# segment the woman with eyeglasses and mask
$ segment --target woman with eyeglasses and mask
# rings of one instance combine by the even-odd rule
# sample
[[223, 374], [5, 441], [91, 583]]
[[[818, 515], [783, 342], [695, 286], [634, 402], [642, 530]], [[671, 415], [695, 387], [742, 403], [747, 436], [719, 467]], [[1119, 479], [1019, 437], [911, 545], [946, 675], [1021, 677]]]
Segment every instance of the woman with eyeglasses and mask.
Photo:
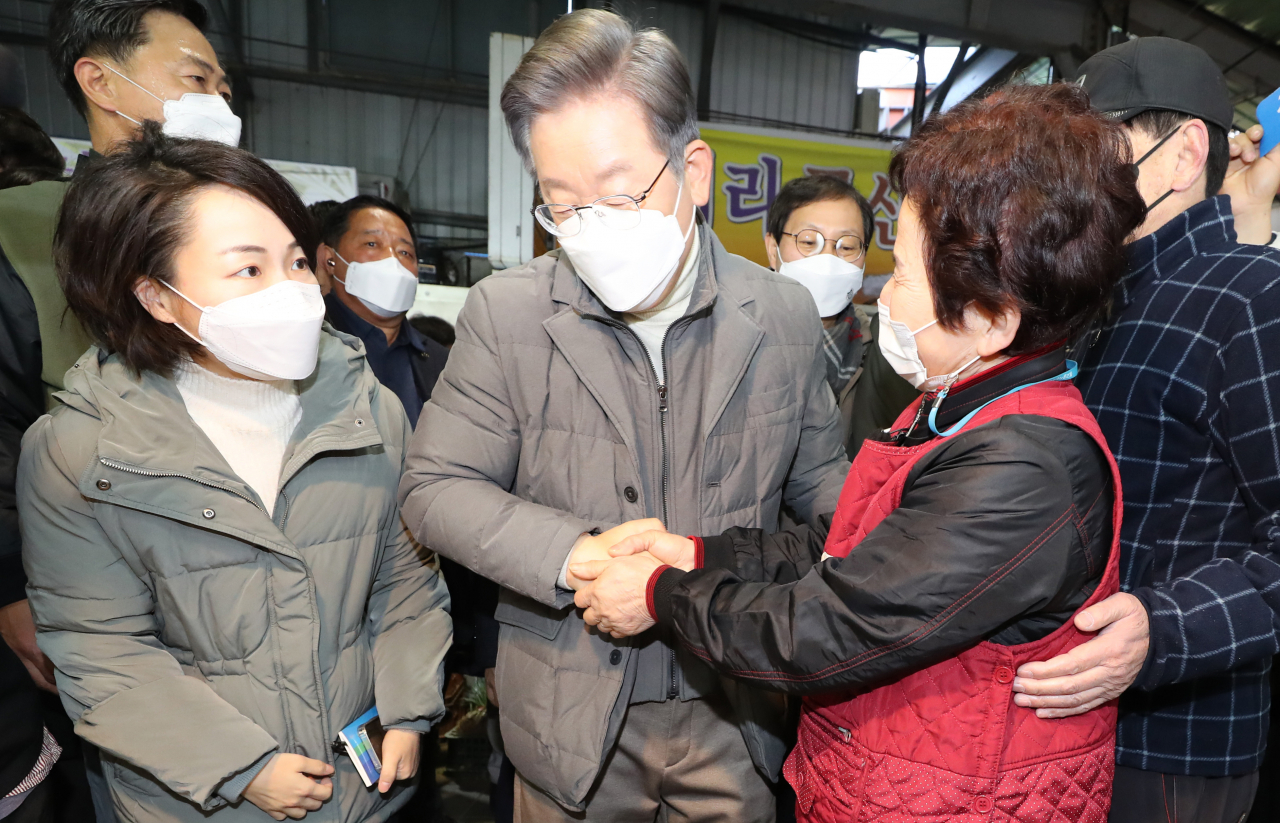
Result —
[[[66, 193], [55, 242], [56, 267], [70, 308], [98, 342], [68, 373], [58, 409], [36, 422], [24, 440], [17, 486], [30, 597], [42, 648], [56, 666], [58, 687], [79, 735], [99, 747], [118, 815], [125, 821], [285, 820], [328, 807], [333, 820], [385, 821], [411, 794], [421, 733], [443, 714], [439, 671], [450, 639], [447, 590], [401, 523], [395, 494], [410, 429], [399, 400], [378, 385], [357, 342], [321, 327], [325, 308], [312, 270], [313, 224], [296, 194], [276, 172], [247, 152], [209, 141], [167, 138], [150, 122], [139, 140], [78, 176]], [[377, 786], [366, 788], [351, 759], [333, 744], [340, 731], [375, 706], [384, 732]]]
[[1144, 215], [1122, 126], [1090, 110], [1086, 94], [1074, 85], [1012, 86], [928, 120], [893, 158], [889, 173], [902, 200], [892, 279], [880, 296], [881, 350], [898, 374], [925, 393], [884, 433], [863, 443], [826, 528], [800, 527], [770, 535], [759, 529], [731, 529], [716, 537], [687, 538], [655, 531], [633, 536], [610, 550], [615, 559], [570, 568], [574, 576], [595, 581], [576, 595], [587, 622], [620, 637], [661, 624], [725, 676], [804, 697], [797, 742], [783, 772], [796, 791], [800, 821], [1013, 821], [1027, 823], [1104, 821], [1110, 804], [1117, 714], [1114, 701], [1077, 716], [1051, 720], [1013, 703], [1018, 666], [1072, 649], [1086, 639], [1073, 616], [1117, 590], [1121, 492], [1115, 460], [1072, 380], [1076, 370], [1065, 349], [1104, 307], [1126, 264], [1122, 245]]

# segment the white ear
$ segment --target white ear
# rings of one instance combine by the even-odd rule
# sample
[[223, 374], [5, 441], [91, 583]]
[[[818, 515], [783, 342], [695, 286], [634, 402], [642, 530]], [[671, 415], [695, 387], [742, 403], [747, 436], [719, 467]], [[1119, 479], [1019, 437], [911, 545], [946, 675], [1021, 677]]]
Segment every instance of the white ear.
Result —
[[1012, 343], [1016, 337], [1021, 324], [1021, 311], [1015, 306], [1010, 306], [993, 315], [988, 315], [971, 306], [965, 311], [965, 325], [969, 328], [981, 331], [976, 342], [976, 353], [983, 357], [990, 357], [1004, 352]]
[[177, 323], [177, 317], [167, 302], [173, 295], [166, 289], [162, 289], [152, 278], [140, 277], [134, 284], [133, 293], [143, 307], [158, 321], [166, 323]]

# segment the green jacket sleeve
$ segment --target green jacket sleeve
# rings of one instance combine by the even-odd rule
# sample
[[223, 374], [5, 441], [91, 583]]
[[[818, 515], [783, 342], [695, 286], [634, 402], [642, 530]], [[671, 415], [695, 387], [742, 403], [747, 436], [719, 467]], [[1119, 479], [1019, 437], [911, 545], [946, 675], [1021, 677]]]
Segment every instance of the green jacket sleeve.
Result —
[[[437, 564], [431, 562], [430, 553], [416, 542], [402, 522], [398, 510], [394, 514], [397, 526], [383, 550], [382, 558], [372, 589], [369, 605], [370, 630], [374, 639], [373, 651], [376, 704], [383, 727], [425, 732], [445, 714], [442, 694], [444, 658], [453, 638], [449, 594]], [[401, 455], [413, 431], [398, 403], [384, 403], [399, 425]]]
[[160, 626], [144, 571], [133, 567], [122, 550], [128, 537], [103, 526], [96, 515], [95, 506], [81, 495], [75, 481], [93, 454], [63, 455], [51, 418], [45, 415], [25, 435], [19, 469], [18, 498], [29, 599], [36, 620], [39, 646], [55, 664], [57, 682], [66, 708], [80, 737], [160, 780], [174, 792], [209, 810], [225, 804], [216, 789], [227, 779], [242, 772], [278, 746], [273, 737], [216, 694], [203, 680], [186, 675], [158, 638]]

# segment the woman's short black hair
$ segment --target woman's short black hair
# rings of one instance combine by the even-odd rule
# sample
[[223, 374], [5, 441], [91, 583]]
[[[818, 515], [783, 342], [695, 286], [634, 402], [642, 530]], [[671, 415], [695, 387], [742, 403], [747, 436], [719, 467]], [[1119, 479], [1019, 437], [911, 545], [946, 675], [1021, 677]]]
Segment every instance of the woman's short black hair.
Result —
[[857, 206], [862, 218], [864, 244], [869, 244], [872, 236], [873, 222], [872, 208], [864, 196], [851, 185], [840, 178], [830, 174], [815, 174], [793, 179], [784, 184], [770, 206], [767, 217], [767, 229], [777, 243], [781, 243], [787, 222], [796, 210], [817, 202], [846, 199], [852, 200]]
[[382, 209], [396, 215], [405, 225], [416, 248], [417, 237], [411, 217], [404, 209], [387, 199], [371, 195], [359, 195], [323, 211], [323, 216], [317, 215], [321, 220], [319, 241], [335, 249], [348, 230], [351, 216], [360, 210], [373, 208]]
[[255, 198], [274, 213], [292, 233], [314, 269], [315, 229], [309, 214], [293, 188], [280, 174], [249, 152], [212, 141], [174, 138], [162, 135], [160, 124], [147, 120], [138, 139], [124, 144], [120, 152], [95, 160], [73, 178], [62, 205], [54, 240], [55, 267], [70, 309], [102, 349], [117, 353], [135, 372], [150, 371], [167, 375], [182, 357], [192, 355], [201, 348], [174, 325], [157, 321], [136, 298], [133, 287], [141, 277], [172, 283], [174, 257], [188, 235], [191, 200], [202, 190], [220, 184]]
[[86, 115], [87, 103], [74, 72], [74, 66], [80, 58], [87, 56], [107, 56], [121, 63], [127, 62], [135, 50], [147, 42], [147, 31], [144, 24], [145, 15], [152, 11], [164, 11], [184, 17], [202, 32], [207, 28], [208, 14], [198, 0], [54, 0], [49, 13], [49, 52], [58, 81], [73, 104], [82, 116]]
[[0, 106], [0, 189], [29, 184], [37, 181], [58, 179], [63, 176], [65, 161], [57, 147], [36, 121], [20, 109]]

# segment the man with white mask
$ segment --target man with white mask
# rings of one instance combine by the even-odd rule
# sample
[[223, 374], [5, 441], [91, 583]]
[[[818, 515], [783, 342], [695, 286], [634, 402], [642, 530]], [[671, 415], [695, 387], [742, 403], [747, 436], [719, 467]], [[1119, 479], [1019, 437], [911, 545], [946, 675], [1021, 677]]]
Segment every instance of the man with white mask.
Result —
[[[214, 50], [203, 33], [208, 13], [196, 0], [56, 0], [49, 10], [49, 49], [56, 76], [74, 106], [85, 117], [94, 150], [86, 164], [125, 145], [139, 134], [139, 122], [163, 121], [165, 133], [222, 140], [233, 145], [238, 140], [239, 121], [229, 109], [230, 89]], [[52, 403], [52, 394], [64, 388], [63, 376], [91, 343], [69, 311], [53, 270], [52, 248], [55, 224], [67, 181], [47, 181], [0, 191], [0, 435], [0, 576], [8, 584], [0, 594], [0, 634], [30, 674], [34, 685], [52, 692], [52, 667], [37, 646], [25, 592], [15, 490], [21, 436]], [[36, 731], [35, 745], [22, 750], [28, 769], [0, 754], [0, 771], [14, 778], [10, 785], [0, 781], [0, 798], [17, 784], [28, 785], [53, 763], [49, 738], [41, 752], [39, 713], [25, 712], [25, 723], [13, 727], [0, 709], [13, 741], [25, 737], [28, 726]], [[64, 750], [59, 767], [71, 774], [77, 744], [62, 713], [45, 719]], [[115, 818], [98, 769], [90, 765], [99, 823]], [[93, 811], [68, 808], [63, 813], [70, 819], [90, 819]], [[93, 764], [97, 759], [91, 750], [85, 756]]]
[[770, 206], [765, 244], [771, 268], [805, 286], [813, 296], [822, 320], [826, 375], [839, 407], [847, 452], [852, 460], [866, 437], [889, 426], [919, 393], [892, 370], [877, 347], [878, 320], [853, 302], [863, 284], [868, 241], [873, 227], [872, 209], [864, 196], [848, 183], [829, 174], [795, 178], [784, 185]]
[[568, 572], [569, 563], [602, 558], [627, 533], [661, 525], [679, 534], [739, 526], [776, 530], [784, 502], [805, 522], [833, 509], [848, 468], [835, 401], [827, 385], [819, 316], [810, 293], [798, 284], [728, 253], [697, 212], [710, 196], [713, 154], [699, 137], [687, 66], [670, 40], [658, 30], [638, 31], [616, 14], [587, 8], [562, 17], [542, 34], [506, 84], [501, 101], [514, 141], [540, 186], [539, 224], [561, 248], [519, 268], [487, 278], [473, 289], [459, 318], [452, 355], [413, 440], [401, 489], [405, 522], [425, 545], [502, 585], [497, 680], [505, 748], [517, 771], [517, 821], [774, 820], [772, 787], [789, 744], [783, 702], [773, 695], [725, 682], [660, 631], [620, 641], [586, 626], [572, 599], [584, 582]]
[[100, 0], [58, 0], [50, 11], [50, 49], [56, 75], [71, 101], [86, 119], [95, 152], [109, 153], [112, 145], [135, 137], [142, 120], [163, 122], [166, 135], [210, 139], [234, 146], [239, 142], [241, 120], [230, 110], [231, 89], [214, 50], [203, 33], [208, 14], [193, 0], [138, 0], [107, 3]]
[[325, 215], [317, 255], [317, 266], [330, 277], [332, 290], [326, 297], [326, 318], [335, 329], [362, 339], [371, 366], [379, 381], [400, 398], [412, 425], [416, 426], [423, 404], [428, 400], [448, 357], [448, 349], [419, 333], [405, 318], [415, 299], [417, 284], [417, 253], [411, 218], [403, 209], [386, 199], [362, 194], [336, 206]]

